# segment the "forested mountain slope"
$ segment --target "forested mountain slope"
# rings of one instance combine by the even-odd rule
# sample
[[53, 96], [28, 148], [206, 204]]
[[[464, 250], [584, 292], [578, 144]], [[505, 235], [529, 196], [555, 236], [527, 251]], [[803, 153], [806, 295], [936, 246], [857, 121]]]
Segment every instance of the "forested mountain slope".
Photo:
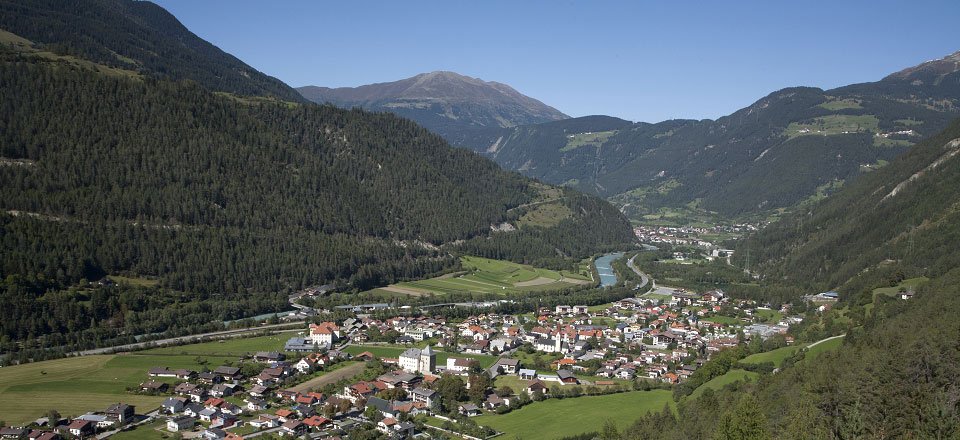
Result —
[[[645, 416], [626, 430], [603, 438], [640, 439], [817, 439], [956, 438], [960, 430], [960, 391], [956, 377], [960, 372], [960, 330], [955, 317], [960, 311], [960, 260], [956, 251], [960, 241], [960, 123], [958, 119], [941, 133], [919, 143], [905, 155], [824, 200], [792, 214], [756, 234], [737, 247], [737, 264], [743, 265], [747, 248], [759, 264], [751, 267], [766, 283], [804, 286], [810, 292], [838, 286], [842, 297], [827, 313], [809, 308], [802, 325], [790, 327], [792, 334], [799, 337], [846, 333], [839, 349], [817, 355], [801, 349], [777, 371], [763, 373], [758, 380], [703, 392], [699, 397], [679, 398], [677, 414], [671, 411]], [[930, 279], [916, 287], [911, 300], [874, 292], [874, 288], [896, 286], [902, 279], [922, 276]], [[737, 359], [729, 352], [701, 370], [727, 371]]]
[[956, 54], [887, 77], [880, 81], [827, 90], [805, 87], [782, 89], [730, 115], [714, 120], [678, 120], [613, 127], [604, 118], [581, 118], [577, 127], [558, 132], [556, 123], [474, 132], [459, 136], [445, 135], [454, 143], [488, 155], [506, 168], [518, 170], [527, 175], [604, 196], [625, 207], [628, 214], [642, 214], [663, 206], [682, 207], [692, 206], [730, 216], [792, 206], [817, 193], [825, 193], [882, 166], [925, 137], [935, 135], [960, 113], [960, 76]]
[[332, 88], [312, 86], [301, 87], [297, 89], [305, 98], [318, 103], [329, 103], [345, 108], [359, 107], [375, 111], [387, 111], [406, 117], [454, 142], [486, 129], [508, 127], [565, 119], [567, 115], [535, 99], [520, 93], [506, 84], [469, 77], [452, 72], [438, 71], [423, 74], [397, 81], [352, 87]]
[[193, 80], [208, 89], [248, 96], [269, 96], [289, 101], [302, 102], [303, 98], [293, 89], [279, 80], [262, 73], [193, 34], [171, 14], [156, 4], [146, 1], [108, 0], [73, 1], [63, 0], [0, 0], [0, 28], [31, 41], [39, 48], [63, 55], [69, 55], [108, 66], [173, 80]]
[[858, 287], [888, 276], [938, 276], [960, 266], [960, 254], [954, 251], [960, 240], [960, 122], [955, 121], [943, 132], [920, 143], [909, 152], [878, 171], [869, 174], [833, 196], [772, 224], [739, 245], [738, 259], [741, 263], [748, 247], [756, 263], [751, 268], [774, 282], [779, 281], [826, 289], [851, 284], [849, 291], [855, 294]]
[[[451, 269], [458, 263], [454, 254], [472, 249], [527, 263], [567, 267], [603, 248], [634, 240], [628, 223], [618, 211], [598, 198], [539, 184], [465, 150], [452, 148], [442, 139], [410, 121], [393, 115], [244, 97], [212, 91], [193, 81], [172, 81], [103, 68], [75, 57], [60, 57], [22, 45], [4, 45], [0, 55], [0, 217], [0, 306], [10, 314], [1, 323], [3, 344], [46, 336], [43, 347], [75, 342], [86, 345], [112, 338], [177, 329], [184, 331], [221, 320], [241, 318], [286, 307], [286, 294], [302, 287], [334, 282], [346, 289], [364, 289]], [[83, 280], [97, 280], [107, 274], [130, 276], [146, 287], [91, 287]], [[492, 226], [510, 223], [516, 230], [493, 233]], [[534, 214], [543, 206], [552, 206], [553, 217]]]

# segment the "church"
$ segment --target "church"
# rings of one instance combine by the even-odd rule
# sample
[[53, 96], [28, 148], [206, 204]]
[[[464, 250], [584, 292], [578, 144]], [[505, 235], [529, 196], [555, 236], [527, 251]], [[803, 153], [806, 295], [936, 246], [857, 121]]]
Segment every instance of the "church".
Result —
[[432, 373], [436, 367], [436, 352], [428, 345], [425, 349], [412, 348], [408, 349], [399, 356], [399, 366], [406, 372], [427, 374]]

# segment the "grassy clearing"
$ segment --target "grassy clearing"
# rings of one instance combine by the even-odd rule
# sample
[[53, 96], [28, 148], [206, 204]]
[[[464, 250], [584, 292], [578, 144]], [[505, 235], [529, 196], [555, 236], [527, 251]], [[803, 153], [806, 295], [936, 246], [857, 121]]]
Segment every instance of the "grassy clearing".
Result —
[[159, 285], [160, 281], [155, 279], [144, 278], [138, 277], [128, 277], [116, 275], [111, 275], [107, 277], [117, 283], [124, 284], [129, 284], [134, 286], [145, 287], [153, 287]]
[[838, 338], [831, 339], [813, 346], [808, 349], [804, 359], [807, 360], [814, 359], [821, 354], [828, 351], [832, 351], [838, 349], [842, 345], [844, 337], [836, 337]]
[[873, 296], [876, 297], [877, 295], [894, 296], [898, 294], [901, 289], [908, 290], [915, 289], [921, 285], [929, 281], [929, 278], [925, 277], [918, 277], [904, 280], [895, 286], [889, 287], [877, 288], [873, 290]]
[[639, 391], [599, 396], [592, 396], [563, 399], [550, 399], [528, 405], [520, 409], [504, 415], [483, 415], [472, 419], [479, 424], [491, 427], [506, 434], [505, 438], [556, 438], [600, 430], [607, 420], [612, 420], [621, 430], [649, 411], [660, 411], [667, 405], [674, 407], [671, 391], [663, 390]]
[[829, 110], [833, 111], [847, 109], [861, 109], [860, 101], [855, 99], [842, 99], [838, 100], [833, 100], [820, 104], [819, 107]]
[[788, 346], [766, 352], [754, 354], [746, 357], [740, 362], [747, 364], [760, 364], [768, 362], [773, 363], [776, 367], [780, 367], [784, 360], [794, 355], [798, 351], [806, 345], [797, 345], [795, 346]]
[[564, 220], [572, 217], [573, 213], [561, 200], [538, 205], [523, 215], [517, 222], [517, 227], [531, 226], [550, 227], [555, 226]]
[[809, 123], [801, 123], [793, 122], [784, 130], [784, 134], [791, 138], [806, 135], [836, 135], [840, 134], [862, 132], [864, 131], [874, 133], [878, 132], [878, 125], [879, 121], [877, 117], [873, 115], [827, 115], [819, 118], [816, 118]]
[[[365, 352], [369, 352], [375, 356], [382, 358], [398, 358], [401, 353], [410, 347], [393, 346], [355, 345], [351, 345], [345, 349], [346, 352], [355, 355]], [[496, 361], [497, 357], [489, 355], [483, 355], [460, 353], [451, 353], [437, 350], [437, 365], [445, 365], [448, 358], [469, 358], [476, 359], [484, 369], [492, 365]]]
[[567, 144], [559, 150], [562, 152], [570, 151], [583, 146], [601, 146], [605, 141], [618, 132], [614, 129], [613, 131], [593, 132], [573, 134], [567, 136]]
[[397, 292], [415, 293], [419, 295], [441, 295], [457, 292], [472, 292], [506, 294], [513, 292], [554, 290], [590, 282], [589, 272], [585, 267], [578, 273], [537, 268], [506, 261], [467, 256], [460, 259], [466, 273], [455, 276], [444, 276], [423, 280], [399, 283], [385, 288]]
[[729, 371], [725, 374], [714, 378], [698, 387], [690, 396], [690, 398], [695, 398], [699, 396], [707, 389], [718, 390], [729, 384], [739, 381], [744, 381], [748, 379], [755, 380], [759, 377], [758, 373], [748, 371], [740, 369], [734, 369]]
[[66, 55], [61, 55], [50, 52], [37, 49], [32, 42], [13, 33], [0, 29], [0, 44], [7, 46], [17, 51], [22, 54], [29, 54], [46, 60], [62, 62], [79, 67], [95, 71], [107, 75], [119, 77], [140, 78], [140, 74], [134, 71], [116, 68], [92, 62], [84, 59]]
[[772, 323], [776, 323], [780, 321], [783, 317], [782, 313], [776, 310], [768, 309], [758, 309], [754, 311], [754, 316], [760, 317], [763, 322]]

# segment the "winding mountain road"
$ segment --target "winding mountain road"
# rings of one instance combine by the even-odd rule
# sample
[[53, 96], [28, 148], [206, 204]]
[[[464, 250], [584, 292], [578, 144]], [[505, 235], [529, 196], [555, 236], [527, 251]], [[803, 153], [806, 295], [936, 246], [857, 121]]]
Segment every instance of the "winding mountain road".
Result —
[[[629, 259], [628, 258], [627, 264], [630, 269], [634, 271], [637, 275], [641, 277], [641, 282], [638, 286], [638, 289], [646, 286], [651, 281], [648, 275], [639, 270], [639, 268], [633, 263], [637, 255], [635, 255]], [[656, 288], [655, 281], [654, 281], [651, 288]]]

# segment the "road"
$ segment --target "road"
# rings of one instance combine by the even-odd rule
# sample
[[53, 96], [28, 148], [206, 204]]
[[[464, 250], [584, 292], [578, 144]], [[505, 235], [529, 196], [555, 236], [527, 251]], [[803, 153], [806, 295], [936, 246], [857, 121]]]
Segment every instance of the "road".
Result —
[[121, 345], [80, 351], [70, 353], [69, 356], [82, 356], [135, 350], [144, 348], [150, 345], [164, 345], [191, 342], [197, 339], [221, 337], [227, 337], [238, 336], [249, 333], [254, 333], [266, 330], [288, 327], [297, 324], [303, 325], [306, 321], [295, 321], [279, 324], [267, 325], [205, 333], [172, 338]]
[[[637, 255], [632, 256], [627, 262], [628, 267], [632, 270], [639, 276], [641, 277], [641, 282], [637, 288], [642, 288], [646, 286], [651, 281], [649, 277], [644, 273], [640, 271], [638, 267], [633, 263]], [[651, 288], [656, 288], [655, 281], [654, 281]]]

